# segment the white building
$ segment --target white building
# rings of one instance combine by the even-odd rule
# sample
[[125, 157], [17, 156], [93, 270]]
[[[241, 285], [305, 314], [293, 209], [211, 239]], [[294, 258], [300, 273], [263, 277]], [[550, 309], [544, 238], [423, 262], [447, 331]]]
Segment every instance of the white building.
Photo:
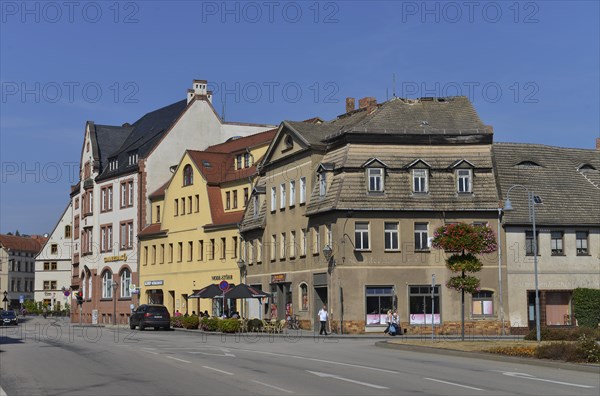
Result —
[[[186, 99], [148, 113], [132, 124], [127, 123], [120, 126], [97, 125], [92, 122], [86, 124], [80, 167], [80, 183], [72, 188], [74, 241], [72, 289], [82, 291], [84, 295], [83, 320], [87, 322], [112, 322], [115, 314], [119, 323], [126, 323], [131, 307], [139, 302], [129, 287], [138, 284], [137, 233], [152, 221], [147, 196], [167, 181], [171, 175], [169, 168], [177, 164], [186, 149], [201, 150], [235, 136], [243, 136], [273, 129], [272, 125], [262, 125], [222, 122], [212, 105], [212, 93], [206, 89], [208, 83], [204, 80], [193, 80], [193, 90], [188, 90]], [[118, 299], [115, 313], [113, 298]], [[76, 314], [72, 320], [80, 321]]]
[[65, 303], [71, 304], [71, 296], [65, 297], [63, 291], [69, 289], [71, 282], [72, 258], [72, 245], [73, 241], [72, 236], [72, 206], [70, 201], [46, 242], [39, 253], [35, 258], [35, 280], [34, 301], [41, 302], [52, 309], [61, 309]]

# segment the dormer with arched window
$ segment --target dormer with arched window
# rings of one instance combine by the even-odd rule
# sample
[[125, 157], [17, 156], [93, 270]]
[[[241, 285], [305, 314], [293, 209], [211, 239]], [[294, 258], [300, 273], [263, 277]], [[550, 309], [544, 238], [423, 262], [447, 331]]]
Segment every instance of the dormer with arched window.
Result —
[[187, 164], [184, 168], [183, 173], [183, 186], [193, 185], [193, 170], [191, 165]]

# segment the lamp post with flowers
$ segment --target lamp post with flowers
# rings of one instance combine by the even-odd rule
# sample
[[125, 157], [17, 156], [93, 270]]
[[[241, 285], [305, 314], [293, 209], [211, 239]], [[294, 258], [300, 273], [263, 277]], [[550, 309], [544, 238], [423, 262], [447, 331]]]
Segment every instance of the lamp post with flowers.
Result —
[[443, 249], [447, 252], [454, 252], [451, 256], [446, 259], [446, 264], [447, 268], [456, 273], [460, 273], [460, 275], [450, 277], [446, 283], [446, 287], [454, 289], [461, 292], [461, 338], [464, 342], [465, 323], [464, 325], [465, 309], [465, 293], [474, 293], [479, 291], [480, 281], [477, 277], [466, 274], [480, 271], [483, 265], [477, 254], [491, 253], [497, 250], [497, 245], [496, 238], [491, 228], [486, 225], [471, 225], [464, 223], [458, 223], [441, 226], [436, 229], [432, 243], [433, 247]]

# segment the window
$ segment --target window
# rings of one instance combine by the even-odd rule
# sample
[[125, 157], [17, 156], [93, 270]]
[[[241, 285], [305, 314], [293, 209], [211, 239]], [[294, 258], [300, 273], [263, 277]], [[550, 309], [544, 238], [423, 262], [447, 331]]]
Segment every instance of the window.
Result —
[[191, 214], [192, 212], [192, 197], [190, 196], [188, 196], [188, 214]]
[[101, 212], [105, 212], [107, 210], [106, 206], [107, 202], [107, 192], [106, 188], [102, 188], [101, 191]]
[[295, 189], [296, 183], [295, 185], [295, 180], [291, 180], [289, 183], [289, 194], [290, 192], [289, 201], [289, 206], [291, 207], [295, 206], [295, 197], [296, 193]]
[[131, 284], [131, 272], [126, 268], [121, 272], [120, 287], [120, 297], [125, 298], [130, 298], [131, 296], [130, 286]]
[[165, 252], [165, 245], [163, 244], [160, 245], [159, 256], [159, 262], [160, 264], [164, 264]]
[[210, 251], [209, 258], [210, 260], [214, 260], [215, 256], [215, 252], [216, 246], [215, 239], [210, 239]]
[[233, 238], [232, 236], [232, 258], [237, 258], [238, 243], [238, 239], [235, 235]]
[[[421, 286], [409, 286], [409, 323], [412, 325], [423, 325], [432, 323], [432, 310], [431, 285], [423, 285]], [[433, 320], [435, 324], [440, 324], [440, 288], [438, 284], [434, 288], [434, 296], [433, 300], [434, 306], [434, 311]]]
[[277, 209], [276, 198], [276, 187], [271, 187], [271, 210], [272, 212], [276, 210]]
[[276, 259], [276, 235], [274, 234], [272, 235], [271, 236], [271, 243], [270, 256], [270, 260], [273, 261]]
[[114, 187], [110, 186], [106, 189], [107, 191], [107, 211], [112, 211], [113, 207], [113, 188]]
[[74, 207], [75, 205], [75, 209], [79, 209], [79, 198], [76, 198], [75, 200]]
[[179, 206], [179, 201], [178, 199], [174, 199], [174, 216], [178, 216]]
[[233, 190], [233, 209], [237, 209], [238, 205], [238, 192], [237, 190]]
[[185, 197], [182, 197], [181, 200], [181, 215], [185, 215], [186, 213], [186, 201]]
[[257, 218], [258, 217], [259, 207], [259, 199], [257, 195], [254, 195], [253, 198], [253, 218]]
[[242, 161], [242, 154], [238, 154], [237, 156], [236, 154], [236, 168], [237, 170], [242, 169], [243, 162]]
[[383, 169], [379, 168], [367, 168], [368, 176], [368, 184], [369, 182], [368, 188], [370, 192], [384, 192], [383, 173]]
[[249, 168], [251, 165], [251, 156], [248, 152], [244, 154], [244, 166], [245, 168]]
[[390, 251], [394, 251], [399, 250], [398, 226], [398, 222], [384, 222], [385, 250]]
[[225, 209], [227, 210], [231, 209], [231, 195], [229, 191], [228, 191], [225, 193], [226, 197], [226, 205]]
[[586, 231], [576, 231], [576, 247], [577, 255], [587, 255], [589, 254], [588, 247], [588, 232]]
[[414, 233], [415, 245], [414, 250], [429, 250], [428, 241], [428, 223], [414, 223]]
[[197, 213], [199, 212], [200, 204], [200, 199], [199, 194], [196, 194], [195, 197], [195, 212]]
[[169, 243], [169, 261], [167, 262], [171, 263], [173, 262], [174, 248], [173, 243]]
[[133, 221], [128, 221], [120, 223], [120, 245], [121, 249], [128, 249], [132, 248], [133, 244]]
[[312, 243], [313, 247], [312, 251], [313, 255], [317, 255], [319, 254], [320, 244], [320, 235], [319, 228], [320, 227], [316, 226], [312, 228]]
[[112, 272], [108, 271], [105, 271], [102, 277], [102, 298], [112, 298]]
[[280, 209], [285, 209], [286, 205], [286, 185], [285, 183], [281, 183], [280, 186]]
[[303, 282], [300, 286], [300, 300], [301, 298], [300, 305], [300, 310], [304, 311], [308, 311], [309, 307], [308, 290], [308, 286], [304, 283]]
[[[50, 281], [44, 281], [43, 284], [43, 289], [46, 290], [51, 290]], [[14, 287], [13, 288], [14, 290]]]
[[44, 270], [45, 271], [49, 271], [50, 269], [50, 263], [48, 262], [44, 262], [43, 266]]
[[457, 176], [457, 189], [458, 193], [468, 193], [472, 192], [471, 170], [467, 169], [458, 169], [456, 174]]
[[[527, 231], [525, 232], [526, 244], [526, 255], [533, 255], [534, 253], [534, 245], [533, 232], [531, 231]], [[536, 238], [535, 243], [537, 248], [537, 252], [536, 252], [539, 256], [539, 239], [538, 241], [539, 234], [540, 233], [536, 232]]]
[[226, 259], [226, 238], [224, 237], [222, 238], [221, 239], [221, 252], [220, 257], [222, 260]]
[[394, 289], [390, 286], [366, 286], [366, 325], [386, 325], [387, 311], [394, 309], [393, 303], [394, 295]]
[[178, 260], [176, 261], [181, 262], [182, 262], [183, 256], [183, 242], [178, 242], [178, 249], [177, 254]]
[[128, 153], [128, 165], [130, 166], [135, 165], [138, 161], [138, 155], [137, 151], [133, 151]]
[[290, 242], [289, 253], [289, 257], [291, 258], [295, 258], [296, 254], [296, 232], [294, 231], [290, 231], [290, 239], [289, 244]]
[[280, 248], [280, 260], [284, 260], [286, 257], [286, 233], [281, 233]]
[[300, 180], [300, 189], [299, 204], [305, 204], [306, 202], [306, 179], [305, 177], [301, 177]]
[[564, 254], [563, 247], [563, 232], [561, 231], [552, 231], [551, 234], [551, 254], [554, 255], [562, 255]]
[[118, 159], [116, 158], [112, 158], [110, 159], [109, 160], [109, 171], [113, 171], [118, 169]]
[[193, 184], [193, 170], [191, 164], [186, 164], [183, 170], [183, 186], [188, 186]]
[[326, 195], [327, 182], [325, 173], [321, 172], [318, 177], [319, 187], [319, 196], [323, 197], [324, 196]]
[[413, 181], [413, 192], [418, 193], [424, 193], [428, 192], [428, 171], [425, 169], [415, 169], [412, 171]]
[[53, 271], [57, 270], [57, 262], [51, 262], [50, 270], [51, 269]]
[[472, 294], [472, 316], [490, 316], [494, 314], [493, 303], [493, 291], [483, 290]]
[[301, 232], [300, 254], [301, 256], [302, 257], [306, 256], [307, 248], [307, 233], [306, 229], [302, 229]]
[[199, 240], [198, 243], [198, 260], [200, 261], [204, 261], [204, 242], [203, 240]]
[[79, 215], [76, 215], [74, 218], [74, 239], [79, 239], [79, 230], [80, 232], [79, 225], [79, 219], [80, 221]]
[[51, 244], [51, 254], [58, 254], [58, 244]]
[[369, 250], [369, 223], [365, 222], [356, 222], [355, 225], [355, 250]]
[[105, 226], [101, 226], [101, 252], [105, 252], [112, 251], [112, 243], [113, 245], [112, 236], [113, 238], [112, 231], [112, 225], [103, 225]]
[[257, 240], [257, 250], [256, 248], [257, 263], [261, 263], [262, 261], [263, 250], [262, 249], [262, 240], [263, 239], [259, 238]]
[[161, 209], [160, 205], [157, 205], [156, 210], [156, 214], [155, 223], [160, 223], [161, 221], [161, 216], [160, 218], [161, 213]]
[[244, 200], [243, 207], [245, 208], [247, 206], [249, 198], [249, 188], [245, 187], [243, 191], [244, 191]]
[[126, 182], [122, 182], [121, 185], [121, 208], [129, 207], [133, 206], [133, 181], [128, 181]]
[[572, 292], [551, 292], [547, 291], [545, 294], [545, 306], [546, 326], [557, 326], [572, 325], [572, 309], [571, 305]]
[[252, 265], [254, 262], [254, 252], [253, 245], [252, 241], [248, 241], [246, 242], [247, 260], [249, 265]]

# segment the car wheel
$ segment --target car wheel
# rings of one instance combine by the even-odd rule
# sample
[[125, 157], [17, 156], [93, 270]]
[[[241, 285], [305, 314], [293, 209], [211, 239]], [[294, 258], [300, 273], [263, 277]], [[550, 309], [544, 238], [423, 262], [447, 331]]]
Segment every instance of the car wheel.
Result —
[[165, 326], [163, 329], [163, 330], [168, 331], [170, 331], [170, 326]]
[[134, 324], [130, 324], [130, 328], [131, 330], [135, 330], [136, 326]]
[[158, 326], [154, 327], [154, 330], [157, 331], [161, 328], [160, 327], [156, 327]]
[[142, 323], [139, 324], [139, 329], [140, 331], [144, 331], [145, 329], [145, 325]]

